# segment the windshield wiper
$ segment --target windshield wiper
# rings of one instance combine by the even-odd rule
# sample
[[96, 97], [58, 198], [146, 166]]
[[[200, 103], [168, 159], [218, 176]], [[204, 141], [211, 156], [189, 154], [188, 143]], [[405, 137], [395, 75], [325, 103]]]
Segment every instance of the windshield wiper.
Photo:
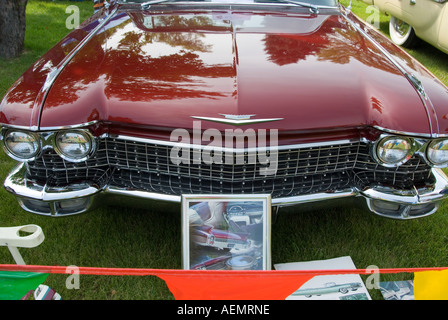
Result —
[[142, 10], [146, 10], [149, 9], [150, 6], [154, 4], [156, 4], [172, 1], [174, 0], [151, 0], [153, 1], [148, 1], [141, 4], [141, 6]]
[[304, 7], [309, 8], [311, 13], [316, 14], [320, 13], [319, 12], [319, 8], [316, 6], [311, 4], [298, 1], [288, 0], [277, 0], [280, 2], [288, 3], [298, 5]]
[[[315, 14], [319, 14], [319, 10], [318, 6], [303, 2], [291, 0], [276, 0], [279, 2], [287, 3], [309, 8], [311, 13]], [[144, 10], [148, 10], [151, 5], [163, 3], [177, 1], [175, 0], [151, 0], [153, 1], [148, 1], [141, 3], [141, 8]]]

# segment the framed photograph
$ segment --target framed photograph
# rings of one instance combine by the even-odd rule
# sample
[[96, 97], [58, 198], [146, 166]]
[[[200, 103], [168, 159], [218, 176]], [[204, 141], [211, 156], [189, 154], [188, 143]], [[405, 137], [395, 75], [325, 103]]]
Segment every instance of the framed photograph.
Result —
[[182, 195], [183, 259], [183, 268], [189, 270], [199, 269], [204, 270], [271, 270], [270, 248], [271, 216], [271, 199], [269, 195]]

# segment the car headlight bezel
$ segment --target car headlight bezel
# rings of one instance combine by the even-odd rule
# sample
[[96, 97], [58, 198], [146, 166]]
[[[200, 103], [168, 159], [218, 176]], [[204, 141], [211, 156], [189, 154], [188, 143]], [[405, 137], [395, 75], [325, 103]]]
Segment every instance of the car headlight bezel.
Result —
[[[3, 132], [1, 136], [2, 144], [3, 148], [8, 155], [10, 157], [15, 160], [22, 162], [27, 162], [32, 161], [39, 157], [42, 149], [42, 143], [40, 135], [34, 132], [24, 130], [16, 129], [8, 129]], [[22, 142], [33, 145], [33, 151], [27, 155], [21, 154], [11, 145], [8, 138], [14, 134], [21, 134], [31, 139], [27, 142]]]
[[[53, 143], [53, 147], [57, 154], [62, 158], [70, 162], [80, 162], [85, 161], [95, 152], [97, 144], [94, 136], [88, 130], [76, 129], [69, 129], [67, 130], [63, 130], [55, 133]], [[64, 135], [72, 135], [71, 139], [73, 140], [73, 136], [81, 137], [80, 144], [82, 144], [81, 140], [84, 140], [84, 150], [78, 154], [71, 152], [67, 151], [67, 146], [64, 146], [62, 140]], [[71, 143], [76, 144], [72, 141]]]
[[[386, 167], [397, 167], [407, 162], [413, 155], [415, 151], [413, 140], [409, 137], [402, 136], [396, 135], [388, 135], [380, 138], [374, 145], [373, 151], [373, 155], [376, 161], [382, 165]], [[399, 154], [400, 150], [404, 150], [400, 156], [396, 156], [394, 160], [392, 156], [390, 150], [396, 150]], [[386, 154], [387, 151], [390, 154]]]
[[[438, 139], [435, 139], [429, 142], [426, 149], [426, 158], [429, 162], [432, 167], [439, 168], [443, 168], [448, 166], [448, 139], [446, 138], [442, 138]], [[435, 157], [434, 151], [430, 151], [432, 150], [430, 149], [437, 150], [433, 147], [442, 143], [443, 143], [443, 146], [447, 149], [445, 150], [446, 156], [445, 160], [441, 161], [436, 160]], [[436, 149], [440, 151], [440, 148]]]

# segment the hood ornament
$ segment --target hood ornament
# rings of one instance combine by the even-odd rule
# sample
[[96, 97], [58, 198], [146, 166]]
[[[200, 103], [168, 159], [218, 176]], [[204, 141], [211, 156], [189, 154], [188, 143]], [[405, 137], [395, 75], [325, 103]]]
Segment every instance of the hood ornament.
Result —
[[225, 114], [218, 114], [220, 115], [224, 117], [224, 118], [207, 117], [195, 116], [190, 116], [193, 118], [202, 120], [222, 123], [229, 124], [237, 126], [251, 124], [266, 122], [276, 121], [283, 120], [283, 118], [276, 118], [254, 119], [250, 119], [255, 116], [257, 115], [253, 114], [245, 115]]

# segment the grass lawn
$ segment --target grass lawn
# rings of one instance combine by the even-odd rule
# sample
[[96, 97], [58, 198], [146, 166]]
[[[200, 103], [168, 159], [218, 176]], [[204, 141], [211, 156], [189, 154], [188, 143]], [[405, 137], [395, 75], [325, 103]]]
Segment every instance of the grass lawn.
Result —
[[[143, 209], [111, 208], [101, 208], [89, 213], [71, 217], [53, 219], [24, 212], [10, 194], [0, 187], [0, 226], [4, 227], [28, 224], [36, 224], [42, 227], [47, 239], [36, 249], [19, 249], [27, 264], [75, 266], [181, 269], [181, 234], [180, 207], [154, 206]], [[358, 268], [366, 268], [372, 264], [382, 268], [399, 268], [448, 266], [448, 215], [446, 204], [436, 214], [426, 218], [408, 221], [397, 221], [379, 217], [357, 208], [343, 209], [336, 208], [309, 212], [300, 212], [295, 208], [284, 209], [272, 228], [272, 261], [278, 263], [326, 259], [350, 255]], [[30, 0], [27, 9], [27, 26], [26, 49], [22, 57], [9, 61], [0, 61], [0, 98], [13, 81], [50, 47], [62, 38], [69, 31], [65, 28], [66, 6], [75, 4], [81, 8], [82, 20], [89, 16], [93, 11], [91, 2], [47, 1]], [[155, 277], [80, 276], [80, 289], [66, 289], [66, 275], [50, 275], [45, 283], [58, 291], [65, 300], [76, 299], [173, 299], [171, 294], [163, 281]], [[447, 56], [430, 46], [423, 45], [418, 49], [408, 52], [417, 58], [443, 81], [448, 83]], [[15, 163], [1, 152], [0, 159], [0, 179], [2, 182]], [[353, 1], [353, 11], [363, 18], [367, 18], [366, 5], [358, 1]], [[0, 247], [0, 263], [14, 263], [7, 247]], [[410, 274], [381, 275], [381, 281], [412, 279]], [[382, 16], [381, 31], [387, 34], [387, 17]], [[382, 299], [378, 290], [370, 290], [373, 299]], [[343, 5], [348, 5], [348, 0], [342, 0]]]

